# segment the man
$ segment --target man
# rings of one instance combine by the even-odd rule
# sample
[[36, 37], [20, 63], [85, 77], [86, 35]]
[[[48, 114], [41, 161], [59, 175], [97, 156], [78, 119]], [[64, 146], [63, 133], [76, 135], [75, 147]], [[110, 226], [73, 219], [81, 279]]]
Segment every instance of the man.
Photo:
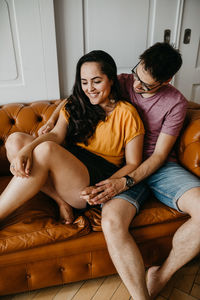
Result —
[[[133, 69], [131, 74], [119, 74], [119, 79], [123, 95], [126, 99], [130, 99], [139, 112], [146, 131], [144, 143], [144, 161], [138, 168], [125, 177], [118, 179], [110, 179], [99, 183], [96, 189], [88, 188], [82, 195], [92, 204], [104, 203], [102, 210], [102, 227], [108, 247], [109, 253], [118, 272], [133, 298], [138, 300], [153, 298], [157, 295], [176, 271], [199, 253], [200, 247], [200, 180], [177, 164], [173, 147], [182, 126], [186, 112], [187, 102], [183, 95], [173, 87], [169, 83], [182, 64], [181, 54], [167, 43], [157, 43], [141, 54], [139, 63]], [[129, 226], [139, 207], [148, 196], [151, 189], [159, 201], [182, 212], [190, 214], [191, 218], [178, 229], [173, 238], [172, 249], [166, 261], [160, 266], [154, 266], [149, 269], [146, 275], [146, 283], [143, 262], [139, 250], [128, 230]], [[106, 202], [109, 197], [113, 199]]]
[[[177, 164], [173, 147], [182, 126], [186, 112], [187, 102], [183, 95], [173, 87], [169, 83], [182, 64], [181, 54], [167, 43], [156, 43], [142, 54], [138, 63], [133, 69], [131, 74], [120, 74], [119, 79], [123, 97], [132, 102], [137, 109], [144, 123], [146, 132], [144, 143], [144, 159], [141, 165], [126, 176], [121, 178], [114, 177], [100, 183], [95, 187], [88, 187], [81, 195], [91, 204], [102, 204], [102, 227], [111, 258], [118, 272], [133, 298], [139, 300], [154, 298], [160, 291], [175, 272], [199, 253], [200, 249], [200, 180]], [[162, 266], [154, 266], [149, 269], [145, 277], [145, 270], [141, 254], [133, 238], [129, 232], [129, 225], [138, 211], [141, 204], [148, 198], [150, 190], [156, 195], [157, 199], [169, 206], [188, 214], [192, 217], [178, 229], [173, 238], [172, 250]], [[40, 134], [50, 130], [48, 124], [41, 129]], [[50, 121], [56, 121], [56, 112]]]

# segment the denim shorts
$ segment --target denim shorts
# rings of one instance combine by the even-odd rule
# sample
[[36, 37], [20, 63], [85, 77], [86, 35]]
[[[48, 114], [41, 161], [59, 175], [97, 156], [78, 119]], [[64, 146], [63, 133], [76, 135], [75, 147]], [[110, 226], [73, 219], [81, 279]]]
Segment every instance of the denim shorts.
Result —
[[195, 187], [200, 187], [200, 179], [182, 167], [182, 166], [175, 162], [167, 162], [166, 164], [153, 174], [143, 181], [137, 184], [132, 188], [114, 197], [126, 200], [133, 204], [136, 208], [138, 213], [140, 207], [145, 201], [152, 192], [157, 199], [166, 205], [177, 210], [177, 211], [182, 212], [178, 207], [177, 202], [180, 197], [187, 191]]

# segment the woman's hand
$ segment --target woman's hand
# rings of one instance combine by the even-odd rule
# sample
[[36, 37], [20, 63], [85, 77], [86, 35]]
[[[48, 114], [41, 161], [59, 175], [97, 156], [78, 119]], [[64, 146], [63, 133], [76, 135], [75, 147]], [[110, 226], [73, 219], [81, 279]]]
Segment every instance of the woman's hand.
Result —
[[91, 186], [87, 187], [81, 192], [80, 197], [82, 199], [89, 203], [90, 205], [94, 205], [93, 201], [92, 200], [97, 194], [96, 189], [98, 188], [95, 186]]
[[43, 134], [50, 132], [54, 127], [55, 126], [54, 122], [49, 120], [48, 122], [41, 127], [38, 131], [38, 136], [42, 135]]
[[52, 114], [50, 118], [47, 122], [47, 123], [42, 126], [38, 131], [38, 134], [39, 136], [46, 133], [50, 132], [54, 127], [59, 117], [60, 110], [63, 108], [67, 101], [67, 99], [63, 99], [57, 107]]
[[10, 170], [13, 175], [24, 178], [25, 177], [29, 177], [31, 171], [32, 163], [32, 152], [30, 151], [24, 151], [22, 149], [12, 161], [10, 165]]
[[125, 190], [126, 184], [126, 180], [123, 176], [122, 178], [116, 179], [113, 178], [107, 179], [98, 183], [94, 186], [86, 188], [81, 194], [81, 198], [86, 200], [90, 205], [95, 205], [104, 203], [108, 201], [113, 197], [121, 192]]

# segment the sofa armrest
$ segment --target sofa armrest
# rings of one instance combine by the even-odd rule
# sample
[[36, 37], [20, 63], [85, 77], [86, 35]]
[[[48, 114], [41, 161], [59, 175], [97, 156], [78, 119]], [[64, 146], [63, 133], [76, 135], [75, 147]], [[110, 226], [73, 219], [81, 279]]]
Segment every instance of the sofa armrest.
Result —
[[185, 129], [180, 139], [178, 154], [180, 162], [182, 165], [195, 174], [200, 177], [200, 116], [199, 118], [195, 120], [193, 119]]

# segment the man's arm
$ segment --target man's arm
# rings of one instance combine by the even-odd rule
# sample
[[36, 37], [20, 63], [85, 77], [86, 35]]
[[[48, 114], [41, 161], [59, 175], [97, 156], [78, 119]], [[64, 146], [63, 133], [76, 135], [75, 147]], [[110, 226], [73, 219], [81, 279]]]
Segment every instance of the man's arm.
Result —
[[[152, 174], [163, 165], [167, 158], [177, 138], [177, 137], [169, 135], [164, 133], [160, 133], [156, 145], [155, 149], [152, 155], [141, 164], [138, 167], [128, 174], [129, 176], [133, 177], [134, 181], [138, 183]], [[100, 204], [104, 202], [105, 194], [110, 198], [128, 189], [126, 186], [126, 178], [116, 172], [113, 176], [97, 184], [96, 185], [95, 191], [92, 189], [88, 189], [88, 193], [84, 193], [80, 196], [93, 204]]]
[[164, 133], [160, 133], [160, 134], [157, 141], [155, 149], [152, 155], [141, 164], [137, 169], [130, 173], [129, 172], [129, 176], [133, 177], [136, 183], [138, 183], [152, 174], [163, 165], [167, 158], [177, 138], [176, 136], [172, 136]]

